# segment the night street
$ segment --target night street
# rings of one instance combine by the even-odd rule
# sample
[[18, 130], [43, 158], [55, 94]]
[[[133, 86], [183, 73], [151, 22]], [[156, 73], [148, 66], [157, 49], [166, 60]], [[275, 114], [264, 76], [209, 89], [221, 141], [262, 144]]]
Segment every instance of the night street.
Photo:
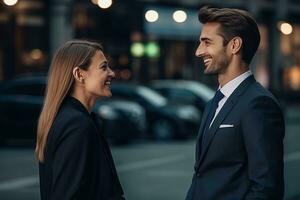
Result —
[[[183, 200], [190, 184], [193, 170], [195, 140], [191, 140], [181, 142], [138, 142], [125, 146], [113, 146], [112, 149], [120, 179], [125, 191], [128, 200]], [[6, 145], [0, 148], [0, 164], [1, 168], [0, 177], [0, 194], [1, 200], [12, 200], [27, 199], [34, 200], [39, 199], [39, 195], [37, 163], [34, 158], [34, 153], [33, 148], [22, 145]], [[300, 138], [299, 132], [300, 124], [296, 123], [298, 118], [298, 109], [292, 108], [288, 110], [287, 119], [288, 118], [285, 141], [285, 167], [286, 199], [296, 200], [295, 196], [300, 195], [299, 181], [300, 177], [299, 169], [300, 165], [300, 148], [299, 144]]]
[[[53, 199], [121, 199], [125, 195], [127, 200], [221, 200], [263, 199], [274, 200], [300, 200], [300, 0], [262, 0], [256, 1], [230, 0], [68, 0], [0, 0], [0, 200], [41, 200], [40, 196]], [[39, 173], [39, 161], [47, 160]], [[201, 136], [196, 150], [198, 130]], [[192, 183], [191, 192], [186, 196]]]

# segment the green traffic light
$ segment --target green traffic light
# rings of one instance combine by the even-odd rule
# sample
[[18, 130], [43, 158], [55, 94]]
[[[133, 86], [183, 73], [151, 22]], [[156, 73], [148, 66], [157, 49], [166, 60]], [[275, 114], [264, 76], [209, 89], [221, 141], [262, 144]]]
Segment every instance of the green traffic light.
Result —
[[160, 48], [158, 44], [154, 42], [149, 42], [145, 47], [145, 52], [148, 57], [159, 57], [160, 55]]
[[129, 50], [131, 50], [131, 54], [135, 57], [142, 57], [144, 54], [145, 50], [143, 44], [139, 42], [136, 42], [131, 45], [131, 49]]

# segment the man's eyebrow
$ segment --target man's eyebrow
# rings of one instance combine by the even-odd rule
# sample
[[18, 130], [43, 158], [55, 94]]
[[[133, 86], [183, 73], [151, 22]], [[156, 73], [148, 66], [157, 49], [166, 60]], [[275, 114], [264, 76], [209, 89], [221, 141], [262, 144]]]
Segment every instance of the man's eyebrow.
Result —
[[213, 41], [209, 38], [205, 37], [201, 38], [200, 37], [200, 41]]

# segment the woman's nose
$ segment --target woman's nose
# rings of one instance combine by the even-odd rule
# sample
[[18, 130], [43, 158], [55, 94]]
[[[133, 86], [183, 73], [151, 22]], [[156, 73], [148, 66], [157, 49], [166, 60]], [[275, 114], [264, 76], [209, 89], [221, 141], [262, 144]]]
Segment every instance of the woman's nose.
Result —
[[109, 76], [113, 77], [114, 79], [115, 75], [114, 71], [110, 68], [109, 69]]

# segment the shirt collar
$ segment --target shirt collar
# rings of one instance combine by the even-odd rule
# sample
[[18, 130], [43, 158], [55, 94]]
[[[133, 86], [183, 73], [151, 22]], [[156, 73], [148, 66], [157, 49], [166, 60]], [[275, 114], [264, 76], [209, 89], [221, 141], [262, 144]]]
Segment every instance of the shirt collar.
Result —
[[251, 75], [252, 75], [251, 71], [249, 70], [245, 72], [232, 80], [227, 83], [222, 87], [219, 86], [220, 91], [221, 91], [228, 99], [229, 97], [234, 91], [245, 79]]

